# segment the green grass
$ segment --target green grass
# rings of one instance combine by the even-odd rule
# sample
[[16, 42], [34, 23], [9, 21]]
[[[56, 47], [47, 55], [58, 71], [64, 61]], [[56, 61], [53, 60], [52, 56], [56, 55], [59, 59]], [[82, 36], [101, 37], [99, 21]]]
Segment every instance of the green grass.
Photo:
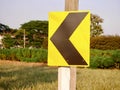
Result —
[[[21, 65], [9, 63], [0, 63], [0, 90], [57, 90], [58, 83], [57, 78], [57, 68], [53, 67], [51, 67], [35, 65], [19, 64]], [[95, 69], [81, 68], [77, 68], [77, 90], [119, 90], [120, 88], [120, 70], [116, 69]]]

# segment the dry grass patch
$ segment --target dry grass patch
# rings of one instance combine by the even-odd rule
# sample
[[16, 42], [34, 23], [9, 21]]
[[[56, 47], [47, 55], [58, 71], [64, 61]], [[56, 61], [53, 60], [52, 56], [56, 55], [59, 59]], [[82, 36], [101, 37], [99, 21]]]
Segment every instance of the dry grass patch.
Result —
[[114, 69], [78, 69], [77, 78], [77, 90], [120, 90], [120, 70]]
[[[48, 67], [43, 64], [39, 63], [24, 63], [18, 62], [2, 61], [0, 59], [0, 90], [57, 90], [58, 83], [57, 78], [57, 68], [53, 67]], [[94, 69], [82, 68], [78, 68], [77, 71], [77, 90], [120, 90], [120, 70], [116, 69]]]
[[55, 68], [51, 68], [47, 67], [43, 64], [39, 63], [30, 63], [18, 62], [14, 61], [16, 62], [4, 61], [0, 61], [0, 90], [56, 90], [57, 86], [56, 87], [57, 83], [56, 84], [57, 80], [57, 69]]

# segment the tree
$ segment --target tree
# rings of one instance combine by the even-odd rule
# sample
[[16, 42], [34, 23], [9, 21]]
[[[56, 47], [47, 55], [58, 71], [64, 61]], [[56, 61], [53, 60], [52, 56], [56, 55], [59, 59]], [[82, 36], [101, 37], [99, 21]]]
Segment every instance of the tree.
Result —
[[16, 41], [16, 46], [25, 47], [23, 46], [24, 40], [23, 41], [24, 34], [24, 30], [23, 29], [20, 29], [16, 30], [16, 32], [14, 34]]
[[12, 38], [10, 34], [6, 34], [2, 40], [3, 46], [4, 48], [8, 48], [13, 47], [15, 46], [16, 40], [13, 38]]
[[28, 48], [30, 46], [39, 48], [39, 46], [40, 48], [44, 40], [44, 38], [48, 36], [48, 21], [45, 21], [33, 20], [34, 21], [30, 21], [26, 23], [22, 24], [23, 25], [19, 28], [24, 29], [25, 29], [26, 37], [28, 40]]
[[5, 25], [0, 23], [0, 35], [3, 37], [2, 42], [2, 46], [5, 48], [9, 48], [14, 46], [15, 44], [15, 39], [13, 37], [14, 35], [12, 34], [16, 31], [13, 29], [9, 28], [9, 26]]
[[100, 35], [103, 34], [103, 31], [101, 23], [103, 23], [103, 19], [101, 18], [100, 17], [100, 16], [92, 14], [91, 15], [91, 23], [90, 30], [91, 28], [90, 35], [91, 37], [95, 37]]
[[10, 30], [9, 26], [5, 25], [0, 23], [0, 34], [4, 34], [5, 33], [10, 32], [11, 28]]

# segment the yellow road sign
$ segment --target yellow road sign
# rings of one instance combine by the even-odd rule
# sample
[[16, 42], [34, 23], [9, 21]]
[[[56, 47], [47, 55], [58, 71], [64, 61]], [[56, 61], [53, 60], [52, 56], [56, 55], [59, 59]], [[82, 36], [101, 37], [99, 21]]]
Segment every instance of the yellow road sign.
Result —
[[49, 15], [49, 27], [48, 44], [48, 65], [51, 66], [68, 66], [72, 65], [79, 66], [89, 66], [90, 52], [90, 12], [88, 11], [69, 11], [65, 12], [50, 12]]

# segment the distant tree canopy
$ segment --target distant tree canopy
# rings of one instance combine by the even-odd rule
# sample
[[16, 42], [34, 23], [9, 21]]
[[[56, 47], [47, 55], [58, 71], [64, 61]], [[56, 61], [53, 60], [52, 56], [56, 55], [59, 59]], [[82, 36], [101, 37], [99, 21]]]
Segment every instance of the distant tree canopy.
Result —
[[41, 47], [41, 46], [43, 42], [45, 37], [46, 38], [48, 35], [48, 21], [44, 21], [34, 20], [32, 21], [30, 21], [26, 23], [22, 24], [20, 28], [22, 29], [26, 29], [25, 30], [27, 41], [28, 48], [31, 44], [32, 47]]
[[91, 15], [91, 23], [90, 30], [91, 28], [90, 35], [92, 37], [101, 36], [99, 35], [103, 34], [103, 31], [101, 23], [103, 23], [103, 19], [101, 18], [100, 17], [100, 16], [92, 14]]
[[0, 23], [0, 34], [1, 34], [5, 33], [10, 32], [10, 28], [6, 25]]
[[47, 36], [48, 32], [48, 21], [41, 21], [37, 20], [33, 20], [31, 21], [30, 21], [26, 23], [22, 24], [20, 28], [23, 29], [25, 29], [27, 33], [28, 31], [29, 33], [27, 34], [30, 34], [39, 33], [39, 34]]
[[6, 34], [4, 38], [2, 39], [3, 45], [4, 43], [3, 47], [6, 48], [10, 48], [15, 46], [16, 40], [13, 38], [12, 38], [10, 34]]

